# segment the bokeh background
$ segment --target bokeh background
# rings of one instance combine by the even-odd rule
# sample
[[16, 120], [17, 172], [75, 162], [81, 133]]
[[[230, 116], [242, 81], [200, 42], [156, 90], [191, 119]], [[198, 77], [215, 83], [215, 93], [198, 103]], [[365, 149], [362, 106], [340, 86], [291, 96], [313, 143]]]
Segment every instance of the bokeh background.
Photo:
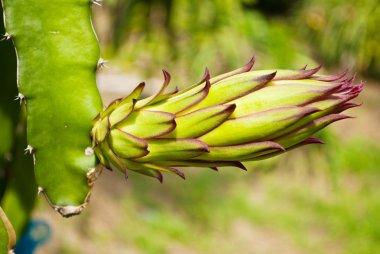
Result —
[[318, 135], [328, 144], [305, 147], [266, 161], [247, 163], [248, 172], [227, 168], [216, 172], [206, 169], [184, 169], [188, 179], [184, 181], [173, 175], [167, 175], [163, 184], [147, 178], [132, 174], [127, 182], [119, 172], [104, 172], [95, 187], [90, 205], [81, 216], [64, 221], [40, 199], [33, 217], [47, 220], [53, 228], [53, 238], [37, 252], [71, 254], [77, 253], [182, 254], [216, 253], [221, 254], [279, 254], [320, 253], [369, 254], [380, 253], [380, 0], [169, 0], [103, 0], [103, 7], [94, 7], [94, 22], [102, 48], [103, 57], [109, 61], [98, 75], [98, 82], [105, 103], [116, 97], [123, 97], [141, 81], [147, 81], [147, 95], [157, 89], [162, 80], [161, 69], [165, 68], [172, 74], [173, 86], [185, 87], [199, 81], [206, 65], [214, 75], [239, 67], [255, 55], [257, 60], [255, 68], [300, 68], [306, 65], [313, 67], [323, 63], [325, 73], [334, 73], [348, 68], [357, 75], [357, 81], [367, 80], [365, 90], [358, 99], [364, 105], [349, 112], [355, 119], [339, 122]]

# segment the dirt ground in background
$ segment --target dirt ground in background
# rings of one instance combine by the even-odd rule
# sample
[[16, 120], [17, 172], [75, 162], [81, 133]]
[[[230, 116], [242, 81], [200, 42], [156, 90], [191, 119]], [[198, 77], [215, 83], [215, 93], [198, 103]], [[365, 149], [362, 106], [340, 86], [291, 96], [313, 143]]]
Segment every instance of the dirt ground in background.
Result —
[[[62, 253], [64, 249], [61, 245], [63, 242], [75, 247], [72, 253], [112, 254], [121, 253], [138, 254], [143, 253], [134, 247], [115, 239], [114, 244], [105, 246], [101, 244], [101, 240], [95, 242], [88, 237], [91, 231], [107, 234], [118, 225], [119, 219], [122, 215], [118, 205], [123, 197], [123, 193], [128, 192], [129, 187], [124, 181], [120, 181], [120, 175], [116, 172], [104, 172], [94, 189], [90, 205], [84, 212], [84, 217], [79, 216], [68, 219], [63, 219], [56, 213], [47, 207], [45, 202], [41, 202], [40, 207], [35, 212], [34, 217], [45, 219], [53, 228], [53, 237], [51, 241], [40, 249], [37, 253]], [[220, 239], [227, 239], [246, 251], [246, 254], [251, 253], [268, 254], [272, 253], [291, 254], [306, 253], [294, 246], [286, 235], [264, 227], [254, 226], [243, 219], [236, 218], [229, 232], [224, 235], [219, 235]], [[380, 86], [368, 84], [357, 101], [364, 104], [360, 107], [349, 111], [356, 119], [344, 121], [333, 126], [344, 140], [358, 135], [367, 137], [368, 139], [380, 141]], [[99, 87], [103, 94], [106, 104], [117, 94], [127, 94], [140, 81], [137, 77], [130, 79], [130, 75], [122, 75], [104, 74], [99, 77]], [[195, 254], [201, 254], [190, 247], [174, 244], [168, 253]], [[149, 84], [160, 84], [161, 80], [151, 80]], [[255, 189], [255, 195], [260, 195], [260, 187]]]

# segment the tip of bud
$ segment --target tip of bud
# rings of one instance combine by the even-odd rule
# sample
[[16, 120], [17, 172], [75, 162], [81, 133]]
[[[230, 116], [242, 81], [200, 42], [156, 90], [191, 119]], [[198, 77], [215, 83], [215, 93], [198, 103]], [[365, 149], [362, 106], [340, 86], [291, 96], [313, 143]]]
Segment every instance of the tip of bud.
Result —
[[301, 70], [305, 76], [304, 78], [307, 78], [312, 76], [318, 72], [322, 67], [322, 65], [320, 65], [317, 67], [312, 69], [306, 70], [308, 69]]
[[252, 57], [247, 64], [243, 67], [243, 71], [247, 72], [251, 70], [252, 69], [254, 65], [256, 60], [254, 55], [253, 57], [252, 55]]
[[274, 79], [277, 74], [277, 71], [274, 71], [274, 72], [264, 75], [263, 75], [256, 79], [255, 80], [259, 81], [263, 81], [265, 84], [269, 82]]
[[328, 82], [332, 82], [337, 81], [345, 77], [349, 70], [349, 67], [342, 72], [335, 75], [325, 75], [327, 76], [322, 75], [320, 76], [316, 76], [312, 77], [312, 79], [320, 81]]
[[169, 84], [170, 80], [171, 80], [171, 76], [169, 72], [164, 69], [162, 69], [162, 70], [164, 77], [164, 85], [162, 86], [165, 86], [165, 84]]
[[269, 148], [273, 149], [277, 149], [281, 151], [286, 151], [286, 149], [278, 143], [270, 141], [267, 141], [271, 143], [270, 144]]
[[247, 171], [247, 169], [241, 162], [237, 161], [236, 161], [234, 162], [233, 162], [235, 167], [239, 168], [245, 171]]
[[208, 79], [209, 81], [211, 77], [209, 69], [206, 67], [202, 78], [201, 79], [197, 84], [198, 85], [199, 85], [207, 81]]
[[326, 143], [322, 140], [317, 138], [310, 137], [312, 138], [308, 138], [301, 143], [305, 144], [324, 144]]
[[156, 177], [158, 181], [162, 184], [163, 182], [163, 174], [158, 170], [156, 170], [154, 171], [157, 176], [158, 177]]

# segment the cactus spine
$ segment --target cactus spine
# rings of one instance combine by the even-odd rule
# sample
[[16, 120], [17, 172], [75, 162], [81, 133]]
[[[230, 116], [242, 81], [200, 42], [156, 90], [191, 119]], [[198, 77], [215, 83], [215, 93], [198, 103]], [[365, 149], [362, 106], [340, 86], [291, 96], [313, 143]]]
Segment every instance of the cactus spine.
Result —
[[64, 216], [69, 216], [80, 213], [87, 202], [90, 189], [87, 178], [88, 171], [92, 173], [97, 164], [97, 160], [94, 154], [86, 152], [91, 145], [89, 134], [92, 118], [101, 110], [102, 104], [96, 85], [95, 74], [99, 57], [98, 43], [91, 22], [91, 6], [94, 1], [86, 0], [28, 0], [2, 0], [6, 27], [5, 37], [12, 39], [16, 49], [18, 58], [18, 85], [21, 101], [26, 104], [27, 112], [27, 134], [28, 144], [27, 151], [33, 154], [34, 160], [35, 177], [40, 190], [47, 198], [52, 207]]

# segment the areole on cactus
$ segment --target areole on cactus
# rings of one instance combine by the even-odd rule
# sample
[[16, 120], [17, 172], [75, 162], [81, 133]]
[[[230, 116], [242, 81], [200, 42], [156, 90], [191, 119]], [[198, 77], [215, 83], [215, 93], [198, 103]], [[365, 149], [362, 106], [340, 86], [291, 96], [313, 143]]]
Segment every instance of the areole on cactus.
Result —
[[259, 160], [277, 155], [299, 146], [314, 143], [322, 143], [322, 141], [311, 136], [331, 123], [349, 117], [340, 113], [344, 110], [360, 105], [349, 101], [359, 95], [363, 87], [363, 83], [353, 84], [354, 77], [345, 78], [347, 71], [337, 75], [318, 75], [319, 67], [314, 69], [286, 70], [267, 70], [251, 71], [254, 63], [254, 58], [246, 66], [231, 72], [211, 78], [207, 68], [203, 80], [186, 90], [164, 93], [170, 81], [170, 74], [164, 70], [164, 82], [158, 93], [145, 99], [138, 100], [145, 84], [141, 83], [125, 98], [115, 100], [94, 119], [94, 126], [91, 133], [93, 148], [100, 161], [105, 167], [110, 169], [115, 167], [127, 174], [129, 170], [163, 180], [162, 172], [172, 172], [185, 179], [185, 174], [176, 167], [208, 167], [214, 169], [225, 166], [234, 166], [245, 169], [241, 162]]

